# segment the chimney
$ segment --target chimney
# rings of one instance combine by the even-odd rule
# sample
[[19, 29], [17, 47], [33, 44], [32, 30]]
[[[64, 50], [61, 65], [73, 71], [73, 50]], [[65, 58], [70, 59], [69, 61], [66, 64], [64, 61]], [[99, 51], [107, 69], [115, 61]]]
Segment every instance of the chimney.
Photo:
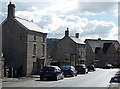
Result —
[[77, 38], [79, 38], [79, 33], [76, 33], [75, 36]]
[[98, 38], [98, 40], [101, 40], [101, 38]]
[[8, 6], [8, 18], [14, 18], [15, 16], [15, 5], [13, 4], [11, 4], [11, 1]]
[[67, 30], [65, 32], [65, 37], [68, 37], [69, 35], [69, 31], [67, 27]]

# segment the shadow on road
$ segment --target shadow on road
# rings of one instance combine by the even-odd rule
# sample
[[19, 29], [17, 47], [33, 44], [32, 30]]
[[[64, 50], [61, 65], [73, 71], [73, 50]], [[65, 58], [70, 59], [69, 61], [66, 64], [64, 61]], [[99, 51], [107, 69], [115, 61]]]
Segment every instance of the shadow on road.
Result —
[[41, 80], [39, 79], [34, 81], [41, 81], [46, 82], [50, 82], [57, 81], [52, 79], [47, 79]]

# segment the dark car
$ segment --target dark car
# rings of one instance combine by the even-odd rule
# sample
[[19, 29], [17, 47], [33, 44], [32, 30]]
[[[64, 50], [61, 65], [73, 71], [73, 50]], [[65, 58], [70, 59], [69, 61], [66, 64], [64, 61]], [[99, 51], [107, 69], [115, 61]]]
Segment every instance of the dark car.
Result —
[[65, 76], [70, 75], [74, 77], [75, 76], [77, 76], [77, 70], [72, 66], [63, 66], [62, 69], [63, 73]]
[[44, 78], [58, 80], [59, 79], [63, 79], [64, 77], [63, 73], [59, 67], [57, 66], [45, 66], [45, 68], [44, 66], [42, 70], [40, 70], [40, 79], [43, 80]]
[[105, 64], [105, 67], [103, 68], [108, 69], [113, 68], [112, 64]]
[[110, 83], [120, 83], [120, 76], [115, 76], [111, 78]]
[[77, 73], [81, 74], [85, 74], [88, 73], [88, 70], [86, 66], [84, 65], [86, 64], [80, 64], [76, 66], [75, 67], [76, 71], [77, 69]]
[[89, 65], [88, 67], [87, 65], [88, 71], [95, 71], [95, 66], [93, 65]]

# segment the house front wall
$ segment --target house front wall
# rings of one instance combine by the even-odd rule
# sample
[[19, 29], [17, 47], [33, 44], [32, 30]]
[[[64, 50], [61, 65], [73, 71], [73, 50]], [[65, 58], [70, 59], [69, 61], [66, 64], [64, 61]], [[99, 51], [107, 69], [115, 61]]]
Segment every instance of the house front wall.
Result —
[[[14, 20], [13, 19], [9, 19], [5, 21], [6, 22], [2, 24], [2, 41], [3, 49], [2, 47], [3, 54], [5, 61], [5, 69], [9, 69], [9, 77], [24, 76], [26, 73], [26, 37], [27, 39], [26, 34], [26, 30], [19, 24]], [[12, 69], [13, 71], [10, 70]]]
[[77, 44], [77, 48], [76, 52], [77, 52], [76, 64], [84, 64], [86, 61], [86, 53], [85, 44]]
[[116, 67], [120, 64], [118, 64], [119, 59], [118, 58], [118, 54], [117, 50], [114, 45], [111, 45], [105, 54], [104, 58], [105, 62], [105, 63], [109, 63], [113, 65], [115, 67]]
[[46, 61], [46, 34], [44, 34], [32, 31], [29, 31], [28, 35], [27, 46], [27, 74], [29, 75], [30, 74], [34, 74], [38, 73], [41, 68], [45, 65]]
[[102, 47], [95, 55], [95, 62], [94, 63], [96, 67], [103, 67], [105, 62], [104, 58], [105, 56], [104, 51], [103, 53]]
[[95, 59], [95, 55], [90, 46], [88, 42], [87, 41], [85, 46], [86, 48], [86, 65], [93, 64]]
[[81, 60], [82, 59], [84, 55], [81, 55], [81, 50], [83, 50], [83, 48], [85, 52], [85, 47], [84, 45], [79, 45], [72, 40], [68, 37], [65, 37], [62, 39], [52, 47], [48, 49], [48, 56], [50, 56], [52, 61], [55, 61], [60, 62], [60, 66], [66, 65], [70, 65], [75, 66], [77, 63], [78, 65], [78, 58], [79, 60], [81, 56]]

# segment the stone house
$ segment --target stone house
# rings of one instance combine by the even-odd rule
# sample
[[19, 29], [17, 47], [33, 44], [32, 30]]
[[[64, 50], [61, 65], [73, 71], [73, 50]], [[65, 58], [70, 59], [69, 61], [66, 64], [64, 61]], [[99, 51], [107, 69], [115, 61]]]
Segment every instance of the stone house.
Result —
[[[5, 71], [8, 70], [9, 70], [9, 76], [7, 77], [13, 77], [24, 76], [36, 73], [38, 73], [41, 68], [45, 65], [46, 61], [46, 39], [47, 33], [44, 31], [37, 25], [32, 21], [29, 21], [25, 19], [20, 18], [15, 16], [15, 5], [10, 2], [8, 6], [8, 15], [6, 19], [2, 22], [2, 46], [3, 44], [2, 50], [5, 61]], [[5, 75], [6, 77], [6, 72]]]
[[65, 65], [70, 65], [74, 66], [80, 63], [83, 63], [85, 59], [85, 43], [80, 40], [79, 38], [79, 34], [77, 32], [75, 37], [70, 37], [69, 35], [69, 31], [67, 27], [67, 30], [65, 32], [65, 36], [53, 45], [53, 46], [48, 48], [48, 60], [50, 60], [51, 64], [52, 65], [56, 65], [61, 67]]
[[98, 67], [102, 67], [106, 64], [109, 63], [113, 65], [115, 67], [119, 66], [118, 65], [119, 58], [118, 57], [118, 52], [119, 42], [116, 40], [108, 40], [94, 39], [87, 39], [85, 40], [86, 46], [86, 57], [87, 65], [91, 64], [95, 64], [97, 68]]

